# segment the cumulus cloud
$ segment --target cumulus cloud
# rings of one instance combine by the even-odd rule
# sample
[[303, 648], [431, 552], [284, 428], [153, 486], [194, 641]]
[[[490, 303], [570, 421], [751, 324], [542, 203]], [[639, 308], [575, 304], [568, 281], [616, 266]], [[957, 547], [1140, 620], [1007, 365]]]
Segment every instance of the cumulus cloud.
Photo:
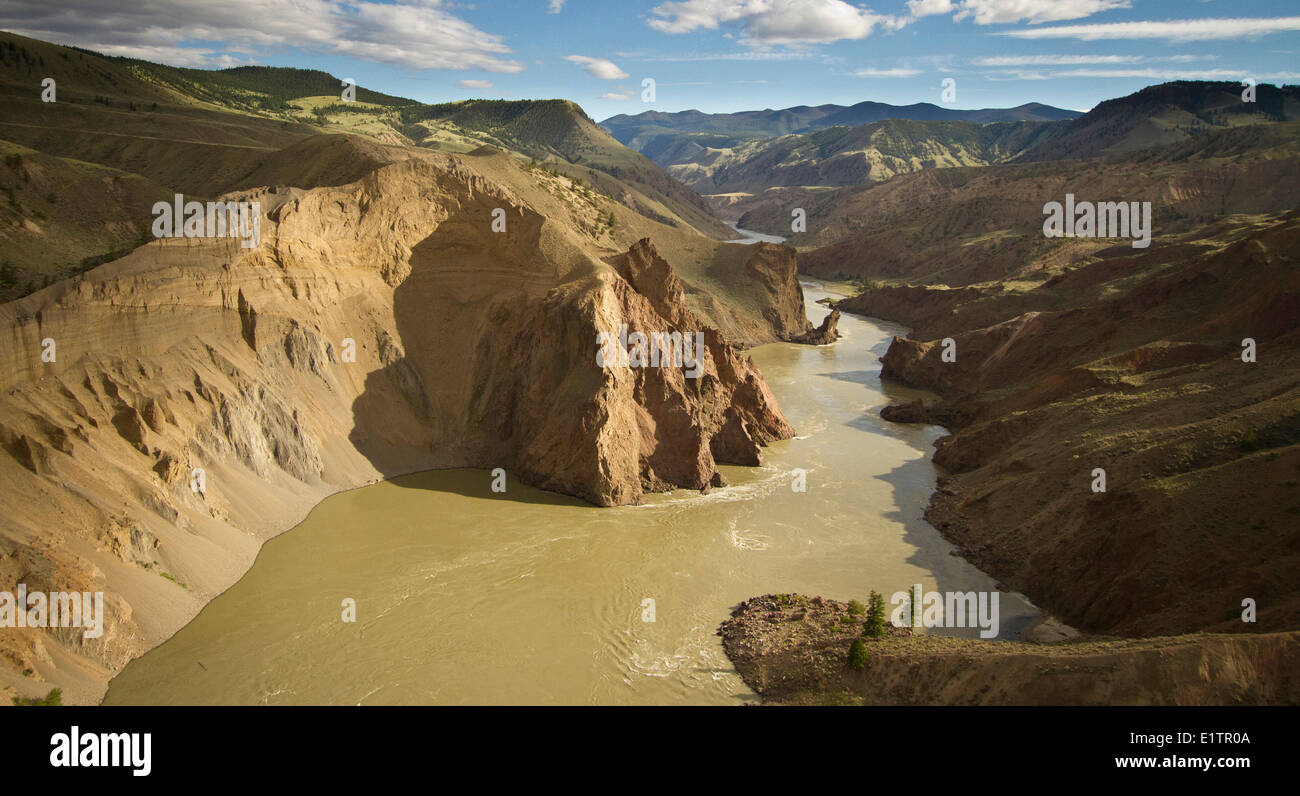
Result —
[[665, 33], [678, 34], [701, 30], [714, 30], [724, 25], [734, 25], [740, 29], [740, 40], [743, 44], [760, 46], [826, 43], [844, 39], [864, 39], [879, 28], [896, 29], [905, 24], [906, 18], [881, 15], [840, 0], [683, 0], [663, 3], [651, 10], [650, 27]]
[[912, 17], [918, 18], [926, 16], [949, 13], [955, 10], [952, 0], [908, 0], [907, 7]]
[[254, 64], [257, 60], [228, 53], [221, 53], [206, 47], [178, 47], [170, 46], [114, 44], [88, 48], [109, 56], [116, 56], [169, 64], [173, 66], [196, 68], [227, 68]]
[[955, 21], [973, 17], [974, 23], [982, 25], [1025, 21], [1035, 23], [1078, 19], [1111, 9], [1131, 7], [1131, 0], [908, 0], [906, 4], [911, 18], [917, 18], [953, 12]]
[[565, 60], [576, 63], [583, 64], [585, 71], [597, 78], [607, 80], [624, 79], [630, 76], [611, 61], [604, 59], [578, 55], [565, 56]]
[[231, 57], [214, 48], [256, 56], [293, 47], [319, 53], [342, 55], [414, 69], [480, 70], [506, 73], [523, 71], [524, 65], [508, 58], [511, 51], [500, 36], [484, 32], [454, 15], [444, 0], [426, 0], [385, 3], [362, 0], [223, 0], [217, 3], [195, 3], [184, 0], [152, 0], [146, 3], [104, 3], [93, 0], [8, 0], [0, 5], [0, 29], [56, 43], [74, 45], [114, 55], [128, 55], [177, 65], [215, 67], [230, 65]]
[[488, 80], [476, 79], [464, 79], [458, 81], [457, 85], [462, 88], [471, 89], [484, 90], [493, 88], [493, 82]]
[[550, 0], [548, 11], [551, 14], [560, 14], [566, 1], [567, 0]]
[[1051, 38], [1069, 38], [1081, 40], [1126, 39], [1161, 39], [1173, 41], [1185, 41], [1244, 38], [1286, 31], [1300, 30], [1300, 17], [1280, 17], [1276, 18], [1234, 18], [1152, 21], [1073, 25], [1005, 31], [1001, 35], [1030, 39]]

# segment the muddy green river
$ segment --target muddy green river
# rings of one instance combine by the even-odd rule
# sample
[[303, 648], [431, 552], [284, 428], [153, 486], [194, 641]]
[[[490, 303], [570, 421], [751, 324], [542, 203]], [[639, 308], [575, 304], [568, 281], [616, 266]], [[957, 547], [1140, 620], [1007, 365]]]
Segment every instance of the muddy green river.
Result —
[[[303, 523], [266, 544], [252, 569], [170, 640], [128, 665], [111, 683], [104, 704], [736, 704], [757, 699], [732, 669], [715, 632], [737, 602], [767, 592], [797, 592], [864, 601], [872, 588], [888, 596], [920, 582], [927, 591], [994, 590], [994, 581], [958, 557], [921, 515], [937, 478], [930, 456], [939, 427], [889, 424], [877, 416], [882, 405], [919, 394], [880, 382], [878, 359], [901, 326], [845, 315], [839, 324], [844, 338], [828, 347], [769, 344], [751, 352], [799, 437], [769, 447], [763, 468], [723, 467], [729, 486], [706, 495], [685, 491], [651, 497], [647, 505], [605, 509], [510, 482], [506, 494], [492, 494], [488, 471], [430, 471], [332, 496], [317, 506]], [[1015, 637], [1039, 612], [1018, 594], [1001, 595], [1001, 638]], [[809, 319], [820, 324], [827, 287], [805, 282]], [[356, 622], [342, 622], [343, 599], [356, 600]], [[806, 471], [806, 492], [793, 490], [796, 469]], [[928, 631], [977, 636], [975, 628]]]

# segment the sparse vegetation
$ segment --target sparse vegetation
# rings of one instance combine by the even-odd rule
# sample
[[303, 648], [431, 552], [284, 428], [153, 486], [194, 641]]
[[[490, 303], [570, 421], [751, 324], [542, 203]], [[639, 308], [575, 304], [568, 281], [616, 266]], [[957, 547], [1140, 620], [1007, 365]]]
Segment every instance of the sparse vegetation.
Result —
[[176, 584], [182, 588], [188, 589], [187, 585], [174, 576], [167, 572], [159, 569], [157, 573], [164, 578]]
[[866, 621], [863, 632], [864, 637], [876, 638], [883, 637], [886, 613], [884, 600], [882, 595], [876, 591], [872, 591], [869, 598]]
[[852, 668], [860, 670], [865, 668], [868, 664], [870, 660], [870, 653], [866, 642], [864, 638], [860, 636], [853, 641], [850, 647], [848, 659], [849, 664]]
[[15, 706], [62, 706], [62, 692], [61, 688], [54, 688], [49, 691], [45, 697], [33, 697], [29, 698], [13, 697], [12, 702]]

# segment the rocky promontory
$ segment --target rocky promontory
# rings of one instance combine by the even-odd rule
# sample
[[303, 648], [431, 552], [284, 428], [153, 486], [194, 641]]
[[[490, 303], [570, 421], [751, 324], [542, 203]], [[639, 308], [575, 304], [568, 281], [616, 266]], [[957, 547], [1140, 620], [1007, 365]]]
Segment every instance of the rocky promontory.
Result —
[[862, 631], [864, 616], [851, 613], [849, 603], [798, 594], [768, 594], [741, 602], [719, 629], [725, 652], [745, 682], [769, 704], [875, 705], [1114, 705], [1297, 704], [1300, 700], [1300, 682], [1293, 674], [1300, 661], [1300, 632], [1247, 635], [1205, 634], [1132, 640], [1080, 637], [1050, 644], [956, 638], [887, 625], [881, 638], [866, 639], [867, 659], [861, 669], [849, 664], [849, 648]]

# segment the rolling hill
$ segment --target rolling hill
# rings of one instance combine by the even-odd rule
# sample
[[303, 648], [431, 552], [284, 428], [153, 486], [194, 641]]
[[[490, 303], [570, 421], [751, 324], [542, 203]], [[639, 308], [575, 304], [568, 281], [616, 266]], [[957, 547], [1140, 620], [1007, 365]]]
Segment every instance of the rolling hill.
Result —
[[[14, 298], [112, 257], [142, 239], [151, 201], [178, 192], [204, 199], [279, 176], [306, 188], [355, 180], [361, 167], [392, 158], [375, 154], [385, 147], [412, 147], [466, 154], [487, 145], [511, 152], [521, 162], [533, 161], [603, 197], [605, 214], [618, 205], [631, 213], [724, 240], [732, 235], [700, 198], [645, 157], [622, 146], [590, 120], [576, 104], [561, 100], [508, 103], [475, 100], [430, 106], [357, 87], [357, 102], [341, 103], [340, 80], [321, 71], [263, 67], [206, 70], [178, 68], [55, 45], [8, 33], [0, 33], [0, 141], [10, 168], [0, 171], [0, 186], [9, 201], [0, 208], [0, 239], [10, 249], [0, 272], [0, 298]], [[342, 150], [312, 145], [308, 151], [327, 160], [281, 167], [307, 139], [327, 133], [349, 134], [373, 142], [359, 162], [338, 155]], [[76, 182], [84, 187], [64, 195], [87, 198], [75, 219], [80, 229], [68, 234], [58, 232], [60, 219], [79, 206], [74, 198], [54, 208], [43, 185], [70, 186]], [[41, 81], [48, 76], [57, 82], [57, 102], [41, 102]], [[119, 201], [89, 201], [114, 192], [122, 193]]]
[[1009, 161], [1022, 154], [1050, 129], [1044, 125], [1027, 122], [978, 124], [969, 122], [928, 122], [890, 119], [854, 127], [832, 127], [815, 132], [751, 141], [729, 148], [704, 148], [661, 154], [659, 160], [673, 176], [705, 195], [746, 192], [757, 195], [773, 187], [826, 188], [881, 182], [899, 174], [934, 168], [986, 165]]
[[1149, 87], [1133, 94], [1103, 102], [1080, 118], [1057, 126], [1021, 157], [1027, 161], [1086, 158], [1109, 154], [1118, 154], [1185, 140], [1216, 130], [1300, 119], [1300, 86], [1257, 85], [1254, 103], [1243, 101], [1243, 87], [1235, 83], [1179, 81]]

